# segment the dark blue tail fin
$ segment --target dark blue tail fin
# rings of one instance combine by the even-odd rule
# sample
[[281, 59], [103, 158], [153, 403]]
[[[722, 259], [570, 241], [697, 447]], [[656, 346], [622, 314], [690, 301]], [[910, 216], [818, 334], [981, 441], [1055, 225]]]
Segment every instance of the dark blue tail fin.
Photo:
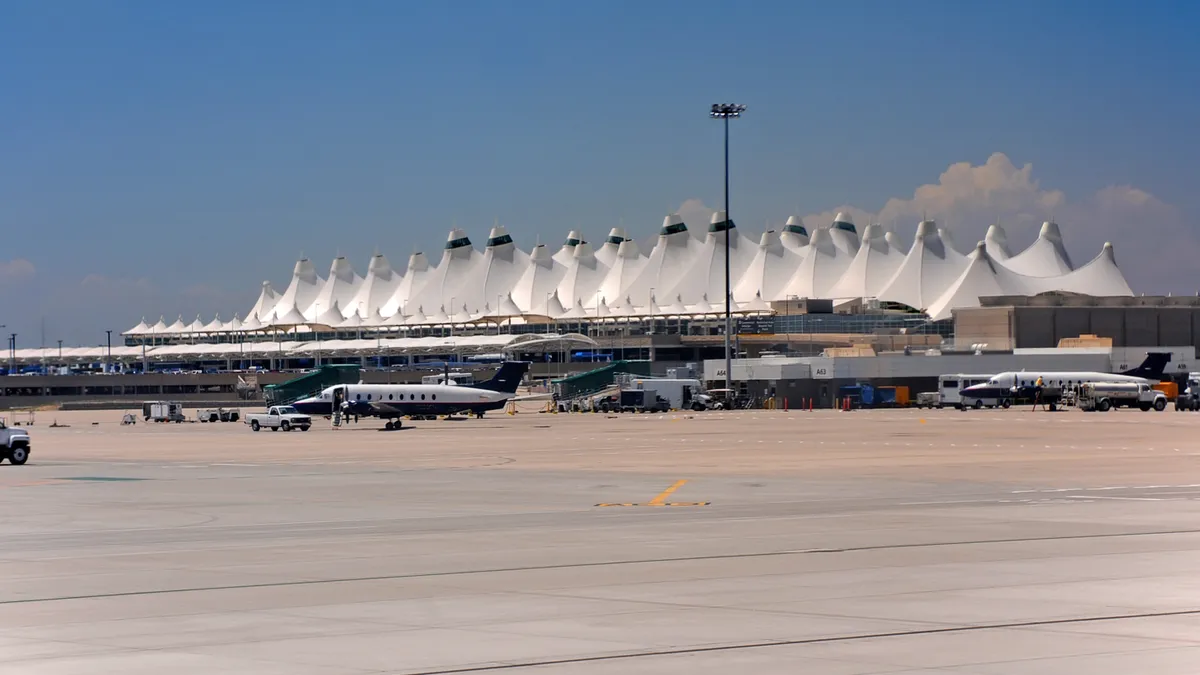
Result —
[[523, 377], [530, 367], [530, 362], [510, 361], [504, 362], [492, 378], [475, 386], [482, 389], [505, 393], [515, 393]]
[[1137, 367], [1123, 372], [1122, 375], [1126, 375], [1144, 378], [1150, 380], [1161, 380], [1165, 370], [1166, 364], [1170, 362], [1172, 355], [1168, 352], [1148, 352], [1145, 360]]

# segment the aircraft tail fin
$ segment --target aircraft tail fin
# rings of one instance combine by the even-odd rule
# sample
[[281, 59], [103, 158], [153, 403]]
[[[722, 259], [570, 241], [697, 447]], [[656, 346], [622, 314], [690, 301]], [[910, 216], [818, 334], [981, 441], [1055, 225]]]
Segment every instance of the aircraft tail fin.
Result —
[[1150, 380], [1161, 380], [1166, 368], [1166, 364], [1170, 362], [1172, 355], [1168, 352], [1148, 352], [1145, 360], [1137, 367], [1123, 372], [1122, 375], [1126, 375], [1144, 378]]
[[523, 377], [530, 367], [530, 362], [514, 361], [505, 361], [492, 378], [475, 386], [482, 389], [505, 393], [515, 393]]

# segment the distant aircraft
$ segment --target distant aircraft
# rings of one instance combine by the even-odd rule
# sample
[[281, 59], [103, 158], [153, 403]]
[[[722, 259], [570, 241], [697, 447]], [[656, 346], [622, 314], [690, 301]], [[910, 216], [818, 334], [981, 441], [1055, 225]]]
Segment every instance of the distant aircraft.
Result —
[[986, 382], [961, 389], [959, 395], [976, 400], [989, 399], [1003, 400], [1029, 395], [1040, 378], [1044, 387], [1073, 387], [1090, 382], [1124, 382], [1154, 384], [1159, 382], [1171, 357], [1170, 353], [1149, 352], [1145, 360], [1138, 367], [1119, 373], [1106, 373], [1090, 371], [1008, 371], [993, 376]]
[[456, 385], [448, 378], [449, 384], [346, 384], [331, 386], [314, 396], [297, 401], [292, 404], [299, 412], [312, 415], [331, 415], [334, 410], [340, 410], [343, 415], [374, 416], [386, 420], [385, 429], [401, 429], [400, 417], [412, 415], [448, 415], [466, 412], [481, 418], [486, 411], [501, 409], [513, 396], [531, 363], [511, 361], [504, 363], [490, 380], [470, 386]]

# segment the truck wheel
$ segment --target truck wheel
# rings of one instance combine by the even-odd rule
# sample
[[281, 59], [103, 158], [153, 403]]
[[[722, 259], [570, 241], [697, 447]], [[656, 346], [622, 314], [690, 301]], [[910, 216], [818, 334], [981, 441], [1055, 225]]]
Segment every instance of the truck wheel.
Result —
[[1146, 412], [1151, 410], [1151, 404], [1147, 403], [1141, 403], [1137, 406], [1139, 407], [1141, 411]]
[[1097, 403], [1096, 408], [1098, 411], [1105, 412], [1109, 411], [1112, 407], [1110, 401], [1107, 399], [1102, 399]]
[[1009, 399], [1004, 399], [1001, 403], [1001, 407], [1005, 409], [1007, 409], [1011, 407], [1011, 400]]
[[975, 401], [974, 406], [973, 404], [974, 409], [978, 410], [982, 408], [983, 404], [981, 399]]
[[29, 455], [29, 450], [22, 446], [18, 446], [10, 451], [8, 456], [10, 461], [13, 465], [24, 465], [28, 459]]
[[280, 429], [285, 432], [291, 431], [291, 424], [285, 420], [280, 422]]
[[261, 431], [260, 430], [260, 425], [258, 421], [256, 420], [252, 420], [251, 423], [251, 429], [255, 432]]
[[1154, 410], [1158, 412], [1162, 412], [1166, 407], [1166, 403], [1165, 399], [1160, 398], [1156, 399], [1153, 405]]

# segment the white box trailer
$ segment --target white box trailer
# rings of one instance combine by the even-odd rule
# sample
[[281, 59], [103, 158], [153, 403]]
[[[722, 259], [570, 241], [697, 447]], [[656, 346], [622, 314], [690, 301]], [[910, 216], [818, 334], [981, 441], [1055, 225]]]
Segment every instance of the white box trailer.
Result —
[[950, 407], [959, 408], [974, 407], [977, 401], [983, 406], [994, 407], [1001, 404], [1000, 399], [975, 399], [961, 396], [960, 391], [970, 386], [986, 383], [994, 375], [986, 374], [976, 374], [954, 373], [940, 375], [938, 387], [938, 407]]
[[700, 404], [700, 410], [705, 406], [696, 399], [705, 391], [700, 380], [684, 378], [635, 378], [630, 381], [631, 388], [645, 390], [654, 390], [657, 395], [665, 399], [671, 409], [679, 410], [693, 408], [695, 404]]

